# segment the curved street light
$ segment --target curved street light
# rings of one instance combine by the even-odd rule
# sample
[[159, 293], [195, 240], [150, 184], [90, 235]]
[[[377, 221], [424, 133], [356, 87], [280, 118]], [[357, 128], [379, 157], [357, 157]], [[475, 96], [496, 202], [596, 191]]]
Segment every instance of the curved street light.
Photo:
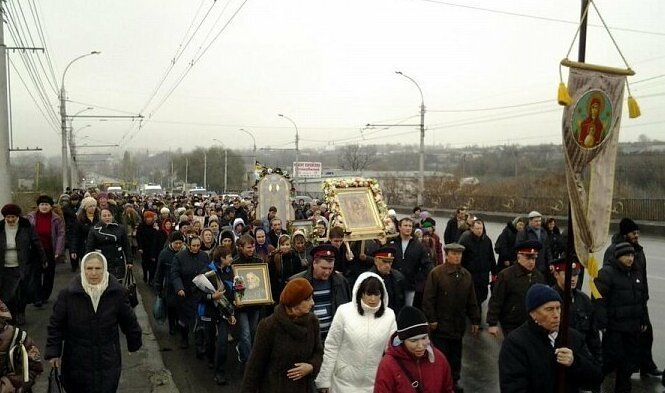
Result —
[[425, 130], [424, 123], [425, 111], [424, 98], [422, 90], [419, 85], [414, 79], [400, 71], [395, 71], [395, 73], [400, 75], [406, 78], [412, 82], [417, 87], [419, 92], [421, 96], [420, 117], [420, 137], [419, 172], [419, 185], [417, 193], [417, 203], [419, 206], [423, 204], [424, 180], [424, 146]]
[[278, 114], [279, 117], [282, 117], [286, 119], [291, 122], [294, 127], [296, 132], [295, 141], [296, 156], [295, 157], [295, 164], [293, 170], [293, 175], [294, 187], [296, 187], [298, 183], [298, 169], [299, 143], [299, 133], [298, 128], [294, 120], [287, 116], [282, 114]]
[[95, 51], [77, 57], [68, 63], [63, 72], [61, 81], [60, 94], [60, 110], [61, 120], [62, 164], [62, 175], [63, 193], [70, 184], [68, 177], [68, 166], [67, 144], [68, 140], [67, 135], [67, 129], [66, 98], [66, 92], [64, 83], [66, 74], [70, 66], [77, 61], [82, 59], [88, 56], [100, 54], [102, 52]]

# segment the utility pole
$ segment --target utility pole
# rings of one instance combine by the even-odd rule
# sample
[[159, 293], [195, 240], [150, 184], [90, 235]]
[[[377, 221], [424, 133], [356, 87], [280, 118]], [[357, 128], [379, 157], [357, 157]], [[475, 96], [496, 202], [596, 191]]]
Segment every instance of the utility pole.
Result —
[[204, 157], [203, 184], [203, 188], [206, 189], [207, 189], [207, 151], [204, 150]]
[[[11, 180], [9, 157], [10, 153], [9, 138], [9, 127], [7, 85], [7, 79], [6, 48], [4, 40], [4, 22], [0, 20], [0, 115], [0, 205], [4, 206], [12, 201], [11, 190]], [[5, 15], [4, 2], [0, 2], [0, 15]]]
[[227, 193], [228, 167], [228, 149], [225, 147], [224, 153], [225, 151], [224, 170], [224, 191], [225, 195]]
[[185, 184], [183, 186], [183, 192], [188, 186], [188, 159], [186, 156], [185, 178]]

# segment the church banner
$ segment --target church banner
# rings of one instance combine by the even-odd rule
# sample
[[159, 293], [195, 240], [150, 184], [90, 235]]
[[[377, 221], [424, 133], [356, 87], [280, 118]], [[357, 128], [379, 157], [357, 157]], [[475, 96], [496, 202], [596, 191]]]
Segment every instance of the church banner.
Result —
[[[565, 107], [563, 115], [563, 142], [565, 153], [567, 185], [571, 206], [576, 253], [580, 260], [587, 268], [592, 279], [596, 278], [602, 256], [598, 254], [604, 247], [607, 242], [612, 206], [616, 154], [618, 145], [624, 90], [626, 82], [626, 70], [605, 69], [601, 71], [580, 63], [566, 62], [570, 68], [568, 86], [571, 103]], [[592, 283], [592, 294], [596, 297], [600, 296]], [[588, 175], [586, 181], [582, 176], [588, 167]]]

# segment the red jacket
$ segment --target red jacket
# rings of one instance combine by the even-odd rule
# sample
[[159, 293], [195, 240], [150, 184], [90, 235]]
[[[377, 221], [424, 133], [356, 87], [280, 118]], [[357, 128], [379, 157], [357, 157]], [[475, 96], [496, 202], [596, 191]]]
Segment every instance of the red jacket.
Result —
[[[430, 345], [432, 352], [428, 352], [423, 358], [417, 359], [402, 344], [397, 346], [390, 345], [382, 359], [379, 365], [374, 386], [374, 393], [401, 393], [414, 391], [411, 385], [411, 381], [395, 358], [398, 358], [411, 375], [419, 379], [422, 393], [454, 393], [452, 376], [449, 364], [444, 355], [437, 349]], [[391, 343], [395, 336], [394, 334]]]

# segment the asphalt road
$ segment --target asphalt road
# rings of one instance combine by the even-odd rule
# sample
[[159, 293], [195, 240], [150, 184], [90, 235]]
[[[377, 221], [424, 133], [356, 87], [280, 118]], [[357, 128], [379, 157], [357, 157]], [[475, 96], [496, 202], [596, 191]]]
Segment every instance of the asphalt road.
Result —
[[[180, 392], [184, 393], [208, 391], [238, 392], [240, 387], [242, 372], [238, 364], [233, 342], [229, 344], [227, 377], [229, 377], [229, 384], [223, 388], [216, 385], [213, 380], [213, 372], [207, 366], [205, 361], [196, 359], [192, 344], [189, 349], [183, 350], [178, 348], [179, 336], [169, 336], [167, 327], [153, 323], [153, 329], [160, 346], [165, 365], [172, 373]], [[462, 382], [467, 392], [480, 393], [493, 393], [499, 391], [497, 361], [502, 339], [490, 336], [484, 328], [477, 337], [466, 336], [464, 342]], [[659, 316], [665, 315], [665, 239], [643, 236], [641, 242], [645, 249], [647, 257], [651, 296], [649, 307], [654, 330], [654, 359], [660, 368], [665, 367], [665, 320]], [[664, 392], [665, 388], [660, 385], [660, 379], [653, 378], [641, 379], [637, 373], [633, 378], [633, 392]], [[146, 310], [150, 316], [154, 295], [141, 281], [139, 287], [144, 300]], [[505, 224], [487, 222], [487, 232], [493, 241], [497, 238]], [[439, 228], [444, 228], [447, 218], [435, 217]], [[611, 380], [608, 380], [606, 385], [611, 392]]]

